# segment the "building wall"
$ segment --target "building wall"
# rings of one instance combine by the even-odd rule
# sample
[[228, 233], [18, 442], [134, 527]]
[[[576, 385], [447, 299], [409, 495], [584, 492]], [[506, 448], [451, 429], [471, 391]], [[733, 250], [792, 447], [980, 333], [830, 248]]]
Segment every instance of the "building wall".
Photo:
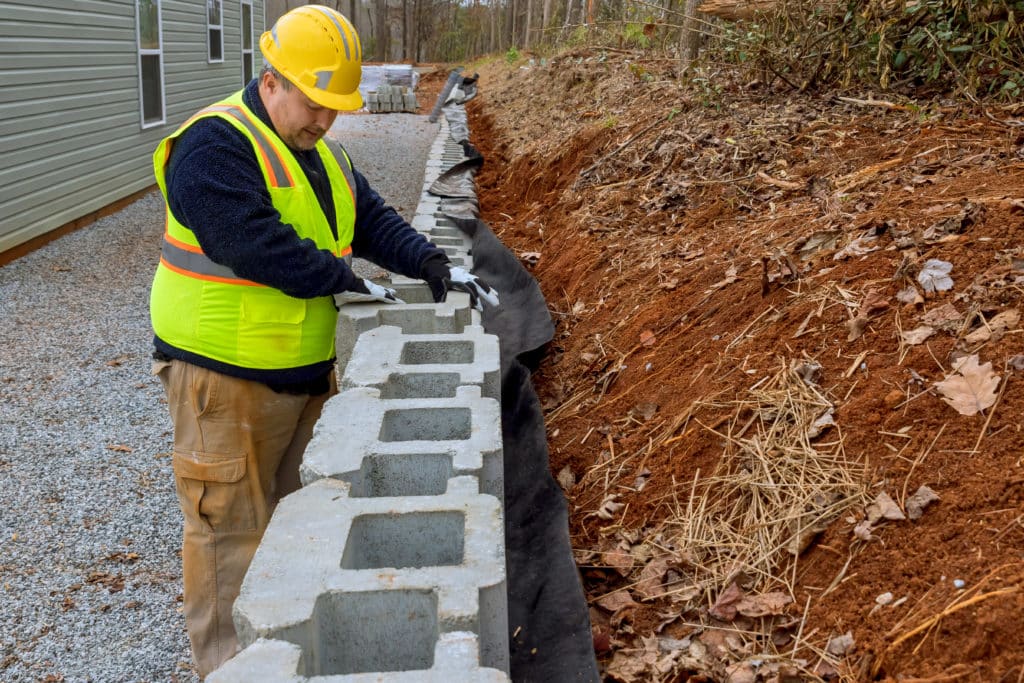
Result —
[[[223, 62], [208, 63], [206, 2], [191, 0], [161, 0], [164, 96], [164, 122], [143, 127], [135, 0], [0, 0], [0, 253], [37, 237], [154, 184], [150, 157], [159, 141], [199, 108], [242, 87], [240, 0], [223, 0]], [[262, 65], [257, 40], [264, 27], [264, 0], [253, 0], [253, 69]]]

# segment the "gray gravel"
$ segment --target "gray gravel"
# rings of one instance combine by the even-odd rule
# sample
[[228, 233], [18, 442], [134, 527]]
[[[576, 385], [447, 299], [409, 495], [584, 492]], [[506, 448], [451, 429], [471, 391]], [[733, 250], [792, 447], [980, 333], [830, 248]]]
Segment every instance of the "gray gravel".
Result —
[[[163, 203], [155, 191], [120, 211], [0, 269], [0, 643], [0, 681], [195, 681], [181, 610], [180, 520], [170, 467], [171, 427], [158, 381], [149, 374], [151, 343], [147, 298], [163, 225]], [[340, 116], [334, 130], [359, 168], [388, 201], [409, 219], [421, 194], [426, 155], [438, 129], [422, 115]]]

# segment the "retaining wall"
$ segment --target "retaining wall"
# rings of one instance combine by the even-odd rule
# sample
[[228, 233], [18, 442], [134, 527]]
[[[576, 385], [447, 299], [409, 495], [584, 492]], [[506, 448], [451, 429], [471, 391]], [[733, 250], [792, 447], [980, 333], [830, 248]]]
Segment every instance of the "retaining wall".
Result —
[[[452, 683], [456, 681], [508, 681], [509, 655], [504, 533], [498, 339], [484, 332], [466, 294], [451, 293], [446, 303], [434, 304], [426, 284], [394, 275], [393, 281], [406, 305], [351, 304], [342, 308], [337, 329], [341, 393], [327, 401], [301, 466], [303, 488], [281, 500], [247, 574], [233, 612], [243, 651], [207, 678], [212, 683], [292, 682], [343, 683]], [[427, 164], [422, 198], [412, 225], [447, 252], [453, 263], [472, 268], [467, 240], [455, 226], [438, 215], [439, 199], [426, 192], [443, 170], [463, 160], [462, 148], [452, 140], [444, 120]]]

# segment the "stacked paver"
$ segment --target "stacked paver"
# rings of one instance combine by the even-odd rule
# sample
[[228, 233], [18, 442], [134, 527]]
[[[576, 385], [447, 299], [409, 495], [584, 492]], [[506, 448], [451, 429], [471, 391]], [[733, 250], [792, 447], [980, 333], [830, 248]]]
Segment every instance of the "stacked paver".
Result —
[[418, 108], [417, 98], [413, 90], [403, 86], [380, 83], [375, 91], [368, 92], [365, 101], [366, 108], [370, 113], [391, 112], [416, 112]]
[[[243, 682], [391, 683], [475, 681], [508, 681], [509, 652], [507, 626], [498, 340], [484, 332], [466, 294], [452, 293], [446, 303], [434, 304], [424, 283], [395, 276], [392, 281], [407, 304], [354, 304], [343, 307], [339, 318], [338, 347], [341, 392], [326, 403], [301, 466], [303, 487], [279, 503], [235, 602], [234, 617], [243, 651], [207, 678], [213, 683]], [[426, 192], [444, 168], [462, 160], [462, 149], [450, 139], [444, 121], [426, 170], [423, 198], [412, 225], [447, 252], [454, 263], [472, 267], [466, 241], [456, 227], [438, 216], [438, 200]]]

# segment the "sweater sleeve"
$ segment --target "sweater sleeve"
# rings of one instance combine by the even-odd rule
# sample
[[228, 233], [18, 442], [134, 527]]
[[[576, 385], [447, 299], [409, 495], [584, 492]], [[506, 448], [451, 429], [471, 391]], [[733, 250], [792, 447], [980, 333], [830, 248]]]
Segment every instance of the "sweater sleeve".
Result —
[[167, 174], [168, 205], [175, 218], [194, 233], [205, 254], [216, 263], [227, 266], [240, 277], [272, 287], [296, 298], [313, 298], [351, 289], [358, 280], [346, 263], [328, 251], [318, 249], [312, 240], [300, 238], [292, 226], [282, 223], [281, 216], [274, 207], [249, 140], [229, 123], [210, 117], [196, 122], [175, 142]]
[[387, 205], [362, 174], [353, 167], [357, 200], [353, 251], [354, 255], [367, 259], [391, 271], [413, 278], [422, 278], [422, 267], [428, 260], [439, 259], [448, 260], [444, 252], [411, 227], [391, 206]]

